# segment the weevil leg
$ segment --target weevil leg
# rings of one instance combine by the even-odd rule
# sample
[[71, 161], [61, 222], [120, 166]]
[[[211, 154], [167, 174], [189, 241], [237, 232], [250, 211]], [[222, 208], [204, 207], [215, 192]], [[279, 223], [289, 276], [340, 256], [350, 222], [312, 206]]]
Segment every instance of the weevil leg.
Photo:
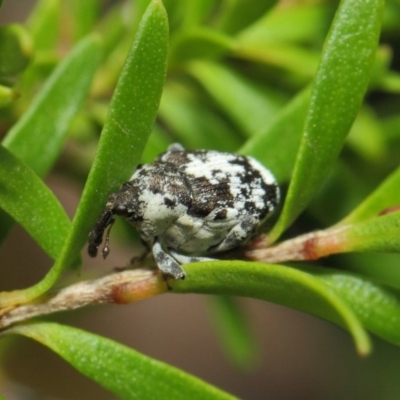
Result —
[[133, 265], [137, 263], [140, 265], [140, 263], [144, 261], [151, 251], [151, 249], [148, 243], [142, 239], [141, 238], [141, 242], [144, 248], [144, 249], [141, 254], [138, 255], [131, 258], [130, 263], [130, 265]]
[[153, 245], [152, 250], [154, 258], [157, 264], [159, 269], [166, 275], [171, 277], [176, 280], [180, 279], [184, 279], [186, 275], [184, 271], [175, 259], [170, 255], [162, 248], [161, 244], [157, 238]]
[[220, 252], [229, 250], [237, 247], [244, 243], [255, 231], [259, 223], [259, 218], [255, 215], [251, 215], [235, 226], [230, 230], [224, 240], [217, 245], [209, 249], [210, 251], [215, 252]]
[[177, 261], [181, 264], [188, 264], [196, 262], [207, 261], [215, 261], [215, 259], [206, 257], [200, 257], [185, 255], [176, 252], [170, 249], [170, 253], [176, 261]]

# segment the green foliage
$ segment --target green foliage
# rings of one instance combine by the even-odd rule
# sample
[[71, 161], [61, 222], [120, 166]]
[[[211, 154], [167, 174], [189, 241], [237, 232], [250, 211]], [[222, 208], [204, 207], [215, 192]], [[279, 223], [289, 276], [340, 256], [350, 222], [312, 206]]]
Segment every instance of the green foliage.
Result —
[[368, 84], [379, 36], [383, 2], [378, 0], [370, 3], [368, 7], [356, 0], [343, 2], [339, 8], [324, 46], [320, 64], [313, 85], [310, 102], [304, 126], [303, 133], [286, 200], [281, 215], [270, 235], [273, 241], [292, 223], [308, 204], [313, 194], [318, 190], [335, 161], [342, 147], [347, 134], [356, 116]]
[[400, 205], [400, 193], [398, 189], [400, 185], [400, 166], [388, 177], [383, 181], [381, 185], [344, 219], [341, 222], [342, 225], [359, 221], [363, 221], [372, 218], [388, 209]]
[[229, 296], [220, 295], [212, 297], [212, 303], [210, 308], [215, 326], [221, 338], [221, 343], [224, 347], [224, 349], [233, 362], [240, 368], [245, 369], [252, 367], [257, 359], [255, 339], [248, 325], [245, 312], [241, 308], [236, 298]]
[[[2, 209], [24, 228], [36, 241], [51, 258], [56, 259], [59, 254], [70, 227], [70, 222], [63, 208], [54, 195], [41, 179], [37, 176], [33, 170], [23, 163], [5, 148], [1, 145], [0, 150], [0, 156], [2, 164], [0, 176], [0, 185], [3, 189], [0, 193], [1, 200], [0, 201]], [[32, 219], [32, 209], [37, 210], [37, 217]], [[3, 224], [2, 229], [6, 228]]]
[[184, 400], [190, 398], [199, 399], [232, 400], [236, 398], [227, 394], [212, 386], [194, 377], [168, 365], [145, 356], [133, 350], [107, 339], [78, 329], [52, 323], [39, 323], [12, 328], [9, 333], [18, 333], [34, 339], [51, 349], [73, 365], [84, 374], [123, 399], [144, 399], [148, 398], [162, 400], [167, 398]]
[[[43, 300], [67, 269], [77, 265], [89, 231], [104, 206], [108, 195], [130, 176], [140, 161], [149, 162], [175, 140], [190, 149], [207, 148], [250, 154], [271, 169], [282, 187], [282, 204], [274, 226], [256, 246], [268, 246], [283, 236], [296, 244], [293, 232], [305, 233], [319, 229], [331, 239], [322, 255], [350, 252], [370, 252], [395, 253], [398, 268], [400, 224], [400, 164], [399, 74], [391, 58], [398, 48], [400, 10], [392, 1], [384, 11], [383, 0], [342, 0], [337, 8], [333, 2], [290, 3], [283, 8], [276, 1], [200, 0], [181, 3], [171, 0], [122, 0], [111, 9], [103, 10], [100, 0], [80, 1], [40, 0], [24, 26], [14, 24], [0, 27], [0, 95], [2, 143], [0, 150], [0, 240], [5, 238], [16, 221], [55, 262], [45, 277], [31, 288], [0, 293], [0, 317], [16, 306]], [[319, 264], [280, 265], [232, 260], [198, 263], [186, 266], [187, 280], [169, 283], [174, 292], [223, 295], [213, 302], [217, 328], [226, 351], [237, 364], [249, 367], [256, 353], [245, 317], [230, 296], [250, 297], [279, 304], [309, 313], [342, 327], [350, 333], [360, 354], [367, 355], [372, 349], [368, 331], [397, 346], [400, 342], [400, 310], [399, 273], [385, 279], [391, 286], [376, 281], [369, 265], [351, 266], [351, 256], [347, 267], [361, 273], [345, 271], [346, 264], [332, 258], [328, 269]], [[232, 396], [172, 367], [149, 358], [110, 340], [76, 329], [44, 322], [13, 327], [8, 332], [26, 335], [46, 345], [84, 374], [122, 398], [233, 398]], [[81, 186], [82, 195], [72, 222], [43, 179], [54, 167]], [[324, 214], [338, 216], [334, 227], [327, 226]], [[314, 256], [306, 252], [311, 242], [305, 242], [303, 260]], [[61, 154], [67, 161], [63, 169], [56, 163]], [[390, 47], [379, 45], [380, 34]]]
[[357, 317], [345, 303], [322, 283], [310, 275], [301, 271], [281, 265], [274, 265], [233, 261], [223, 261], [210, 263], [198, 263], [187, 269], [189, 275], [185, 281], [171, 283], [175, 291], [186, 293], [201, 293], [244, 296], [274, 302], [319, 316], [348, 329], [353, 336], [358, 350], [360, 354], [369, 354], [370, 344], [368, 336]]
[[47, 80], [41, 91], [34, 99], [29, 108], [13, 127], [8, 132], [2, 144], [15, 154], [35, 171], [41, 177], [45, 176], [57, 158], [65, 142], [71, 121], [81, 107], [88, 92], [90, 84], [99, 61], [99, 40], [94, 35], [85, 39], [74, 48]]
[[12, 25], [4, 26], [0, 27], [0, 76], [1, 78], [14, 76], [23, 71], [26, 67], [30, 59], [32, 52], [32, 45], [31, 38], [23, 27], [19, 25], [14, 24]]

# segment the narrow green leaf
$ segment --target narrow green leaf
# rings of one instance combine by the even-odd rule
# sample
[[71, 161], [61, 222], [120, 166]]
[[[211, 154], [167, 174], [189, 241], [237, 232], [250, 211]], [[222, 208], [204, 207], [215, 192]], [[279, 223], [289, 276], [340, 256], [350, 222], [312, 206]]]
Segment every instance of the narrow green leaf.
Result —
[[224, 151], [236, 151], [241, 142], [239, 136], [232, 128], [215, 110], [195, 96], [193, 96], [193, 92], [181, 85], [168, 82], [164, 88], [160, 106], [159, 115], [161, 119], [173, 134], [179, 142], [191, 149], [212, 149]]
[[[315, 234], [307, 234], [292, 242], [291, 247], [293, 254], [296, 254], [296, 246], [300, 246], [303, 253], [304, 257], [297, 258], [297, 256], [287, 259], [313, 259], [336, 253], [357, 252], [393, 252], [400, 253], [400, 207], [397, 207], [395, 210], [384, 215], [363, 221], [341, 226], [335, 226], [324, 231], [320, 231]], [[310, 253], [313, 257], [307, 257]]]
[[356, 223], [345, 226], [345, 229], [341, 235], [339, 232], [340, 239], [338, 238], [343, 244], [343, 248], [347, 251], [356, 252], [400, 252], [400, 211], [396, 211], [379, 217]]
[[243, 369], [247, 369], [253, 365], [256, 358], [254, 336], [250, 330], [248, 322], [245, 317], [244, 312], [240, 306], [236, 298], [225, 296], [214, 296], [211, 298], [212, 302], [210, 309], [211, 315], [220, 337], [220, 342], [230, 360], [239, 367]]
[[213, 10], [216, 6], [217, 0], [192, 0], [189, 2], [184, 2], [176, 3], [178, 8], [182, 9], [183, 16], [182, 21], [181, 29], [190, 29], [197, 25], [199, 25], [211, 14]]
[[344, 270], [355, 274], [359, 274], [365, 278], [374, 281], [392, 288], [393, 289], [400, 290], [400, 269], [398, 268], [400, 261], [400, 253], [378, 253], [364, 252], [362, 253], [348, 253], [341, 255], [335, 257], [335, 264], [341, 266], [340, 270]]
[[386, 117], [381, 119], [381, 125], [384, 131], [385, 138], [386, 138], [392, 141], [394, 140], [398, 140], [400, 137], [400, 114], [395, 111], [394, 113]]
[[[237, 50], [236, 55], [245, 59], [275, 66], [289, 72], [291, 79], [301, 79], [308, 83], [308, 79], [314, 76], [321, 55], [314, 49], [320, 46], [319, 42], [325, 35], [331, 14], [329, 5], [303, 4], [298, 3], [285, 7], [276, 7], [256, 22], [241, 32], [237, 37]], [[300, 46], [305, 42], [308, 46]]]
[[59, 254], [70, 227], [70, 222], [63, 208], [54, 195], [38, 176], [28, 167], [20, 161], [1, 145], [0, 148], [0, 208], [6, 212], [25, 229], [50, 257], [55, 259]]
[[380, 81], [377, 82], [377, 87], [385, 91], [393, 93], [398, 94], [400, 93], [400, 74], [396, 72], [388, 71], [382, 76], [381, 77]]
[[[359, 204], [361, 203], [371, 189], [367, 187], [374, 187], [373, 183], [368, 181], [368, 186], [365, 181], [354, 170], [351, 164], [346, 163], [342, 159], [338, 159], [326, 183], [313, 199], [310, 204], [307, 211], [318, 224], [323, 227], [329, 227], [335, 224]], [[338, 202], [338, 192], [342, 200]]]
[[377, 163], [384, 160], [387, 157], [388, 151], [387, 145], [383, 134], [380, 122], [371, 109], [364, 105], [361, 109], [349, 133], [346, 144], [350, 147], [368, 162]]
[[73, 232], [66, 250], [64, 262], [82, 247], [86, 241], [88, 233], [92, 225], [102, 210], [109, 194], [120, 186], [122, 182], [128, 179], [139, 162], [154, 122], [160, 100], [166, 72], [167, 49], [168, 39], [168, 23], [164, 8], [159, 0], [152, 1], [144, 15], [135, 39], [122, 71], [110, 105], [109, 112], [101, 136], [96, 157], [85, 187], [73, 224]]
[[321, 268], [313, 266], [305, 266], [301, 269], [319, 279], [326, 284], [349, 306], [362, 322], [367, 329], [382, 338], [397, 345], [400, 345], [400, 292], [389, 287], [376, 283], [356, 274], [343, 271], [330, 269], [325, 267]]
[[187, 71], [195, 77], [206, 89], [210, 94], [219, 104], [224, 111], [243, 131], [247, 136], [251, 136], [264, 126], [272, 119], [279, 108], [282, 102], [277, 95], [263, 88], [236, 72], [216, 63], [200, 61], [192, 62], [187, 65]]
[[192, 0], [188, 2], [178, 2], [175, 0], [164, 0], [163, 2], [169, 18], [172, 36], [179, 32], [191, 29], [202, 24], [202, 22], [208, 19], [214, 15], [214, 11], [218, 6], [219, 0]]
[[375, 217], [387, 209], [393, 207], [400, 206], [400, 167], [398, 167], [384, 182], [353, 211], [338, 224], [341, 225], [345, 225], [369, 219]]
[[160, 99], [166, 72], [168, 36], [168, 25], [167, 16], [160, 0], [153, 0], [144, 15], [137, 34], [129, 53], [113, 96], [105, 125], [102, 132], [95, 161], [90, 173], [68, 237], [58, 260], [42, 281], [27, 289], [13, 292], [2, 300], [2, 306], [29, 301], [47, 291], [56, 281], [62, 272], [73, 263], [87, 240], [89, 231], [100, 214], [106, 202], [108, 195], [130, 177], [134, 168], [139, 162], [154, 121]]
[[72, 8], [72, 12], [74, 27], [74, 34], [73, 34], [75, 41], [80, 39], [91, 32], [97, 19], [99, 14], [99, 10], [100, 2], [97, 0], [87, 0], [83, 1], [79, 0], [74, 0], [69, 4]]
[[155, 125], [149, 138], [141, 158], [141, 163], [152, 163], [158, 155], [165, 151], [172, 142], [170, 135], [166, 132], [159, 126]]
[[298, 94], [284, 107], [275, 116], [268, 125], [248, 140], [240, 150], [240, 153], [250, 155], [256, 158], [271, 170], [280, 184], [287, 182], [291, 175], [300, 143], [302, 131], [309, 103], [310, 95], [310, 90], [307, 88]]
[[90, 378], [122, 399], [162, 400], [169, 399], [179, 400], [196, 399], [234, 400], [235, 397], [176, 368], [148, 357], [109, 339], [74, 328], [53, 323], [36, 323], [29, 325], [23, 325], [10, 329], [6, 334], [20, 334], [31, 338], [50, 348], [82, 373]]
[[31, 59], [33, 50], [32, 45], [32, 41], [30, 36], [23, 26], [15, 24], [0, 26], [0, 77], [6, 77], [13, 76], [23, 71], [26, 67]]
[[316, 51], [303, 48], [291, 44], [283, 43], [271, 43], [267, 45], [254, 45], [238, 46], [235, 56], [240, 57], [246, 60], [259, 63], [263, 63], [269, 66], [271, 65], [282, 69], [286, 71], [290, 72], [290, 78], [301, 82], [308, 83], [310, 79], [314, 76], [316, 70], [320, 59], [320, 54]]
[[[136, 27], [138, 26], [146, 10], [150, 4], [152, 0], [130, 0], [131, 6], [133, 6], [134, 12], [135, 21], [133, 22]], [[168, 11], [168, 9], [165, 3], [167, 2], [163, 2], [164, 6], [167, 10]], [[170, 18], [169, 15], [169, 11], [168, 13], [167, 11], [168, 18]]]
[[231, 1], [227, 1], [223, 2], [224, 7], [221, 8], [220, 13], [221, 17], [217, 24], [218, 28], [228, 33], [233, 34], [238, 32], [260, 18], [272, 8], [277, 2], [277, 0], [257, 1], [259, 0], [235, 0]]
[[[127, 27], [126, 22], [127, 20], [131, 21], [131, 16], [127, 17], [125, 12], [126, 8], [126, 4], [122, 3], [113, 6], [102, 18], [96, 26], [96, 31], [99, 32], [102, 37], [103, 41], [103, 57], [107, 58], [118, 45], [123, 41], [128, 33], [128, 28], [132, 28], [132, 26]], [[137, 18], [136, 14], [134, 18]]]
[[18, 93], [14, 90], [8, 87], [1, 85], [0, 86], [0, 108], [8, 106], [10, 103], [18, 97]]
[[235, 47], [235, 42], [229, 37], [217, 31], [202, 27], [202, 28], [193, 29], [176, 34], [171, 42], [170, 60], [172, 64], [177, 64], [185, 62], [192, 59], [201, 58], [214, 58], [229, 54]]
[[[60, 33], [62, 33], [61, 43], [66, 43], [73, 42], [84, 37], [84, 32], [89, 33], [94, 31], [93, 26], [94, 11], [90, 7], [92, 0], [81, 2], [71, 1], [67, 2], [63, 2], [59, 0], [39, 0], [28, 20], [28, 26], [33, 36], [36, 52], [34, 61], [24, 75], [22, 81], [21, 87], [25, 95], [34, 92], [38, 84], [43, 78], [43, 74], [51, 68], [58, 58], [60, 39]], [[102, 36], [102, 48], [103, 58], [106, 51], [105, 44], [109, 44], [109, 37]], [[73, 40], [69, 37], [73, 35]], [[63, 27], [68, 26], [67, 30]], [[72, 15], [74, 11], [76, 15]]]
[[308, 204], [314, 194], [321, 186], [332, 167], [341, 149], [347, 134], [356, 116], [367, 87], [380, 32], [380, 24], [383, 4], [383, 0], [374, 0], [367, 3], [357, 0], [344, 0], [340, 6], [325, 44], [321, 62], [314, 82], [309, 110], [305, 124], [304, 131], [290, 186], [281, 216], [270, 235], [270, 241], [276, 240], [287, 227], [292, 223]]
[[60, 29], [61, 15], [60, 0], [39, 0], [36, 4], [34, 9], [29, 18], [27, 25], [32, 35], [35, 46], [35, 52], [42, 51], [54, 50], [59, 37]]
[[327, 286], [318, 279], [306, 273], [287, 266], [238, 261], [219, 261], [217, 262], [204, 262], [186, 265], [187, 278], [183, 281], [171, 281], [170, 284], [174, 291], [181, 293], [200, 293], [250, 297], [276, 303], [312, 314], [335, 323], [347, 329], [352, 335], [359, 354], [366, 355], [370, 350], [370, 341], [360, 322], [351, 309]]
[[28, 165], [40, 176], [44, 176], [54, 163], [65, 141], [71, 121], [79, 110], [88, 91], [99, 60], [100, 52], [99, 41], [96, 36], [90, 36], [79, 43], [60, 64], [46, 82], [42, 89], [29, 108], [12, 128], [4, 139], [2, 144]]
[[241, 45], [245, 46], [250, 45], [256, 45], [261, 48], [267, 46], [272, 42], [311, 43], [324, 37], [329, 23], [329, 18], [331, 14], [331, 10], [327, 3], [322, 4], [304, 3], [293, 3], [286, 7], [276, 7], [254, 23], [242, 31], [237, 35], [237, 39]]
[[[21, 118], [11, 129], [3, 141], [3, 145], [7, 148], [41, 177], [45, 176], [54, 163], [59, 154], [66, 139], [69, 127], [73, 119], [80, 108], [88, 91], [100, 57], [99, 40], [95, 37], [88, 37], [79, 43], [54, 71], [28, 109]], [[6, 237], [12, 225], [12, 221], [0, 211], [0, 242]]]

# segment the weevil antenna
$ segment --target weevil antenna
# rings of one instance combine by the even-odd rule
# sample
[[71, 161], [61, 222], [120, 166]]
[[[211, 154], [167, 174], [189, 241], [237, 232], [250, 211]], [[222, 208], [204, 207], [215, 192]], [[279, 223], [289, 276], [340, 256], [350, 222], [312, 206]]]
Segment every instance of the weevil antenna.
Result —
[[110, 251], [109, 242], [109, 238], [111, 229], [115, 221], [115, 217], [113, 216], [109, 223], [109, 227], [106, 234], [105, 242], [102, 252], [103, 259], [106, 259]]
[[[97, 255], [99, 245], [102, 243], [103, 235], [105, 230], [108, 226], [113, 224], [115, 220], [114, 216], [114, 212], [112, 209], [106, 208], [98, 219], [92, 230], [89, 235], [88, 246], [88, 254], [92, 257], [96, 257]], [[108, 249], [108, 241], [106, 245]]]

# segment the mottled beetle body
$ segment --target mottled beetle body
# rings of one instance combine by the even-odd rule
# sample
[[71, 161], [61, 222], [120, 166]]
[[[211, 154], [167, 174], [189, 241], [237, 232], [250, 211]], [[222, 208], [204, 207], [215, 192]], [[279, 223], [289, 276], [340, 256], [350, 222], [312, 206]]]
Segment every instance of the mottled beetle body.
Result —
[[[232, 249], [246, 242], [277, 205], [279, 200], [279, 189], [273, 176], [269, 171], [253, 158], [234, 154], [207, 150], [193, 151], [186, 151], [179, 145], [175, 144], [157, 158], [154, 163], [139, 166], [129, 182], [125, 182], [117, 192], [110, 195], [104, 211], [89, 236], [89, 255], [96, 256], [105, 228], [114, 222], [114, 215], [123, 215], [137, 228], [142, 238], [152, 250], [157, 265], [166, 274], [176, 279], [184, 278], [185, 274], [180, 264], [196, 261], [199, 257]], [[108, 253], [108, 236], [103, 253], [104, 258]]]

